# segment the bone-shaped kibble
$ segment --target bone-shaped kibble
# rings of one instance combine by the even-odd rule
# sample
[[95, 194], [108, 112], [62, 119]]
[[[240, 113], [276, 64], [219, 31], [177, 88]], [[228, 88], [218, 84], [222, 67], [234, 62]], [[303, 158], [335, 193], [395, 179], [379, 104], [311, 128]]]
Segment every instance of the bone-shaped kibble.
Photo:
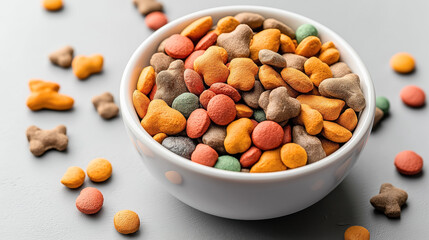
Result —
[[290, 97], [285, 87], [279, 87], [270, 91], [266, 91], [262, 93], [259, 100], [259, 104], [261, 108], [265, 111], [267, 120], [271, 120], [278, 123], [286, 121], [299, 115], [301, 106], [300, 102], [294, 98]]
[[167, 70], [161, 71], [156, 77], [156, 82], [157, 90], [155, 94], [154, 99], [162, 99], [170, 106], [175, 98], [181, 94], [188, 91], [184, 79], [184, 73], [185, 69], [184, 64], [182, 60], [177, 60], [172, 62]]
[[108, 92], [103, 93], [103, 94], [96, 96], [92, 98], [92, 102], [98, 113], [102, 118], [106, 119], [110, 119], [118, 115], [119, 110], [118, 106], [114, 103], [114, 98], [112, 94]]
[[253, 35], [253, 31], [247, 24], [241, 24], [236, 27], [234, 31], [227, 33], [220, 34], [217, 40], [217, 45], [223, 48], [227, 51], [228, 55], [228, 62], [235, 58], [242, 58], [249, 57], [250, 53], [249, 47]]
[[379, 194], [371, 198], [370, 202], [375, 209], [383, 211], [386, 216], [392, 218], [396, 218], [400, 217], [402, 204], [403, 206], [407, 200], [408, 196], [407, 192], [401, 189], [395, 187], [389, 183], [385, 183], [381, 185]]
[[362, 111], [365, 107], [365, 98], [360, 87], [360, 83], [359, 76], [355, 74], [348, 74], [343, 77], [339, 78], [333, 78], [325, 79], [319, 86], [319, 91], [322, 96], [338, 98], [344, 100], [348, 106], [357, 112]]
[[40, 156], [44, 154], [47, 150], [51, 149], [55, 149], [59, 151], [63, 151], [67, 148], [68, 142], [68, 138], [66, 135], [66, 128], [64, 125], [60, 125], [53, 129], [45, 130], [41, 129], [33, 125], [27, 128], [26, 135], [30, 145], [29, 147], [32, 154], [36, 156]]
[[307, 133], [303, 126], [297, 125], [293, 127], [292, 132], [292, 136], [293, 142], [298, 144], [305, 149], [306, 152], [308, 157], [308, 164], [310, 164], [316, 162], [325, 157], [326, 157], [326, 154], [322, 146], [321, 142], [318, 138]]
[[74, 103], [74, 99], [66, 95], [60, 94], [58, 92], [60, 88], [59, 84], [52, 82], [47, 82], [40, 80], [30, 80], [29, 85], [31, 93], [27, 100], [27, 105], [31, 110], [35, 111], [43, 109], [60, 110], [67, 110], [72, 108]]
[[74, 49], [70, 46], [65, 46], [49, 54], [49, 58], [52, 63], [61, 67], [65, 68], [69, 68], [71, 65], [73, 58]]
[[157, 11], [162, 11], [163, 9], [163, 5], [159, 2], [155, 0], [133, 0], [134, 4], [136, 5], [138, 10], [141, 14], [146, 15], [152, 12]]
[[73, 71], [76, 76], [77, 77], [82, 80], [88, 78], [90, 75], [101, 72], [103, 67], [103, 56], [99, 54], [93, 54], [95, 55], [87, 56], [82, 56], [84, 55], [77, 56], [73, 59], [72, 64]]

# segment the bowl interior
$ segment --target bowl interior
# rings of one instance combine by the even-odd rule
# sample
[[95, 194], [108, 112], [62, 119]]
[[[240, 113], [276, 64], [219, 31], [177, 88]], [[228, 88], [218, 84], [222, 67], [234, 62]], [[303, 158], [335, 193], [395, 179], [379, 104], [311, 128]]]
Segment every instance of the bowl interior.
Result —
[[[134, 53], [126, 66], [121, 83], [120, 96], [121, 109], [124, 122], [138, 137], [141, 142], [151, 148], [155, 152], [166, 160], [196, 172], [209, 175], [213, 177], [228, 178], [236, 180], [268, 180], [290, 178], [310, 174], [318, 169], [328, 167], [360, 143], [364, 137], [368, 129], [372, 127], [375, 109], [375, 94], [373, 84], [366, 68], [355, 51], [351, 48], [347, 42], [331, 30], [315, 21], [297, 14], [278, 9], [256, 6], [228, 6], [203, 10], [180, 18], [171, 22], [154, 33], [141, 44]], [[361, 87], [366, 99], [366, 108], [360, 113], [358, 125], [353, 133], [353, 137], [339, 149], [329, 156], [315, 163], [291, 170], [278, 172], [250, 174], [237, 172], [226, 171], [208, 167], [194, 163], [171, 152], [160, 145], [141, 127], [139, 119], [134, 109], [132, 102], [132, 94], [136, 87], [137, 80], [141, 71], [144, 67], [149, 65], [149, 61], [152, 54], [156, 52], [160, 42], [173, 34], [182, 32], [180, 31], [193, 21], [201, 17], [211, 15], [215, 24], [221, 18], [227, 16], [233, 16], [241, 12], [252, 12], [260, 14], [266, 18], [274, 18], [280, 20], [294, 29], [305, 23], [309, 23], [313, 25], [318, 29], [320, 38], [322, 42], [333, 41], [341, 55], [340, 61], [346, 62], [355, 74], [359, 75], [361, 83]]]

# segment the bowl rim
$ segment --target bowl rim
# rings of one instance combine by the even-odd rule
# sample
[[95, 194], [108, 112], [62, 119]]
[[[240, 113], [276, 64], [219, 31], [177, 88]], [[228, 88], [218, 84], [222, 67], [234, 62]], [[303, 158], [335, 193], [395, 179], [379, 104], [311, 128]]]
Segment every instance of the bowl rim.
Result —
[[[272, 181], [281, 181], [305, 176], [329, 167], [339, 161], [345, 155], [354, 150], [372, 127], [375, 111], [375, 89], [369, 73], [359, 56], [355, 51], [343, 38], [327, 27], [316, 21], [298, 14], [281, 9], [277, 9], [269, 7], [249, 5], [235, 5], [231, 6], [227, 6], [204, 9], [181, 17], [167, 24], [146, 38], [133, 53], [125, 68], [121, 81], [120, 88], [120, 99], [121, 113], [124, 123], [144, 145], [149, 146], [166, 160], [173, 164], [192, 172], [213, 178], [226, 179], [236, 181], [255, 181], [259, 182]], [[366, 106], [360, 117], [358, 126], [355, 130], [351, 139], [332, 154], [324, 158], [320, 161], [298, 168], [291, 170], [263, 173], [249, 173], [227, 171], [214, 168], [195, 163], [170, 151], [157, 142], [144, 130], [140, 124], [138, 116], [136, 125], [135, 121], [136, 115], [132, 102], [132, 98], [128, 92], [133, 70], [140, 56], [146, 47], [159, 36], [163, 35], [172, 30], [175, 26], [187, 21], [205, 16], [219, 14], [225, 11], [250, 12], [258, 13], [263, 11], [286, 15], [291, 18], [314, 25], [318, 30], [335, 39], [335, 43], [339, 43], [351, 56], [357, 67], [363, 73], [359, 75], [361, 82], [363, 81], [367, 88]]]

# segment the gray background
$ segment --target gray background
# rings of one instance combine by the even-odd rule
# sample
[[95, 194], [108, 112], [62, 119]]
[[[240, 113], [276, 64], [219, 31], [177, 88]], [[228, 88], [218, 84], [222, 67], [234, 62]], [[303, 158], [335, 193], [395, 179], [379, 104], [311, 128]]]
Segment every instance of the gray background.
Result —
[[[378, 94], [386, 96], [391, 100], [391, 114], [371, 136], [358, 162], [344, 182], [323, 200], [309, 208], [293, 215], [265, 221], [236, 221], [210, 216], [186, 206], [165, 192], [144, 168], [126, 133], [120, 117], [109, 121], [102, 120], [96, 113], [90, 101], [91, 97], [110, 90], [118, 100], [118, 90], [122, 72], [131, 54], [143, 40], [152, 33], [145, 25], [144, 19], [136, 10], [130, 0], [64, 0], [65, 8], [56, 14], [42, 10], [39, 0], [11, 1], [1, 0], [0, 5], [0, 77], [1, 81], [0, 154], [0, 239], [11, 239], [187, 239], [342, 239], [343, 232], [350, 225], [362, 225], [370, 230], [372, 239], [426, 239], [428, 234], [427, 219], [429, 215], [427, 180], [424, 173], [416, 177], [407, 177], [399, 175], [393, 165], [393, 159], [400, 150], [414, 150], [425, 158], [429, 153], [426, 137], [428, 109], [411, 109], [404, 106], [399, 98], [399, 91], [404, 85], [415, 84], [427, 90], [429, 85], [425, 78], [429, 77], [427, 50], [428, 1], [341, 1], [240, 1], [234, 0], [196, 1], [163, 0], [166, 12], [170, 20], [205, 8], [236, 4], [250, 4], [270, 6], [299, 13], [321, 22], [343, 36], [359, 53], [372, 75]], [[80, 190], [69, 190], [58, 182], [68, 166], [79, 166], [86, 168], [87, 162], [96, 157], [104, 157], [112, 162], [114, 169], [112, 178], [105, 183], [96, 184], [86, 180], [84, 187], [95, 186], [101, 190], [105, 198], [103, 209], [94, 216], [82, 215], [73, 205]], [[75, 108], [67, 112], [46, 111], [32, 112], [24, 105], [29, 92], [27, 84], [32, 77], [61, 83], [61, 92], [75, 97]], [[74, 45], [76, 54], [102, 53], [105, 58], [104, 72], [81, 82], [71, 71], [52, 66], [47, 58], [48, 53], [66, 44]], [[67, 125], [70, 142], [67, 153], [52, 151], [40, 158], [32, 157], [24, 132], [31, 123], [43, 128], [52, 128], [59, 124]], [[389, 182], [408, 191], [409, 200], [400, 220], [391, 220], [373, 210], [369, 203], [370, 196], [377, 194], [382, 182]], [[120, 209], [130, 209], [139, 213], [142, 225], [139, 232], [132, 236], [122, 236], [113, 228], [113, 215]], [[417, 71], [410, 75], [397, 75], [389, 68], [388, 59], [397, 51], [409, 51], [417, 60]]]

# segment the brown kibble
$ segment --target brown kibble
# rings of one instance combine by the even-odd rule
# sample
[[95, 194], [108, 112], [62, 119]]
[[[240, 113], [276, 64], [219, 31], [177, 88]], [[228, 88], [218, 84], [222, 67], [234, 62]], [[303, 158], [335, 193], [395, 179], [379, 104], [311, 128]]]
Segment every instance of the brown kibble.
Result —
[[242, 24], [245, 24], [249, 26], [251, 29], [255, 29], [261, 27], [265, 19], [264, 17], [256, 13], [243, 12], [238, 14], [234, 17]]
[[346, 63], [342, 62], [338, 62], [336, 63], [331, 65], [330, 68], [334, 79], [335, 78], [339, 78], [344, 76], [350, 73], [352, 73], [351, 69], [350, 69]]
[[174, 60], [174, 59], [163, 52], [159, 52], [154, 54], [153, 54], [150, 60], [150, 64], [154, 69], [156, 73], [158, 73], [164, 70], [167, 70], [169, 66]]
[[67, 148], [68, 142], [68, 138], [66, 134], [66, 128], [64, 125], [60, 125], [53, 129], [47, 130], [43, 130], [34, 125], [32, 125], [27, 129], [26, 134], [28, 140], [30, 145], [30, 150], [34, 156], [39, 156], [43, 155], [46, 151], [51, 149], [55, 149], [59, 151], [63, 151]]
[[358, 119], [356, 114], [354, 110], [350, 108], [348, 108], [342, 113], [336, 121], [338, 124], [344, 127], [350, 131], [353, 131], [355, 128], [358, 122]]
[[72, 63], [74, 50], [73, 49], [71, 46], [65, 46], [49, 54], [49, 60], [54, 64], [64, 68], [68, 68], [70, 67]]
[[263, 23], [263, 29], [276, 29], [280, 30], [281, 33], [286, 35], [291, 38], [295, 38], [295, 32], [292, 28], [281, 22], [277, 20], [272, 18], [267, 18]]
[[274, 122], [280, 123], [286, 121], [299, 115], [301, 106], [298, 100], [289, 96], [285, 87], [279, 87], [272, 90], [268, 90], [263, 93], [260, 97], [259, 102], [260, 107], [265, 111], [267, 120], [276, 121]]
[[289, 68], [293, 68], [298, 70], [302, 72], [304, 72], [304, 65], [308, 58], [295, 54], [291, 53], [290, 53], [283, 54], [283, 56], [286, 60], [288, 69]]
[[407, 192], [401, 189], [395, 187], [389, 183], [385, 183], [381, 185], [379, 194], [371, 198], [370, 201], [371, 205], [378, 210], [383, 211], [386, 216], [390, 218], [399, 218], [401, 214], [401, 207], [406, 203], [408, 196]]
[[134, 3], [138, 9], [138, 10], [141, 14], [146, 15], [152, 12], [158, 11], [162, 11], [163, 9], [163, 5], [159, 2], [155, 0], [133, 0]]
[[306, 153], [307, 153], [308, 159], [307, 163], [310, 164], [318, 161], [326, 157], [326, 154], [323, 148], [320, 140], [315, 136], [309, 135], [302, 126], [298, 125], [295, 125], [292, 130], [292, 138], [294, 143], [298, 144], [305, 149]]
[[156, 82], [157, 90], [154, 96], [155, 99], [162, 99], [170, 106], [175, 98], [181, 94], [188, 91], [184, 79], [184, 73], [185, 69], [183, 61], [179, 60], [175, 60], [177, 61], [172, 62], [167, 70], [160, 72], [156, 77]]
[[227, 51], [228, 55], [228, 62], [235, 58], [248, 58], [250, 54], [249, 48], [251, 40], [253, 36], [253, 32], [251, 28], [245, 24], [241, 24], [236, 27], [234, 31], [227, 33], [221, 34], [217, 39], [217, 45], [223, 48]]
[[118, 114], [119, 110], [118, 106], [114, 103], [114, 98], [112, 94], [108, 92], [103, 93], [103, 94], [96, 96], [92, 98], [92, 102], [98, 113], [102, 118], [106, 119], [110, 119], [116, 117]]
[[380, 108], [376, 107], [374, 119], [373, 128], [375, 128], [377, 126], [384, 116], [384, 113]]

